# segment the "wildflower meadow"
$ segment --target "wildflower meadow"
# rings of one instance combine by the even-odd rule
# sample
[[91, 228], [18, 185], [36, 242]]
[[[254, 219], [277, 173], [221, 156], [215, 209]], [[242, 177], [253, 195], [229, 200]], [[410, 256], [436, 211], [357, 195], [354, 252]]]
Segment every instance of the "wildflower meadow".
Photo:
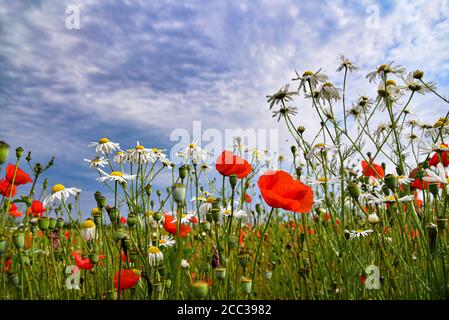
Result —
[[[33, 151], [0, 141], [0, 300], [185, 300], [196, 299], [219, 300], [336, 300], [449, 299], [449, 251], [448, 217], [449, 209], [449, 102], [423, 70], [410, 71], [393, 61], [378, 65], [364, 78], [371, 89], [353, 101], [348, 101], [347, 92], [352, 90], [351, 76], [360, 71], [357, 65], [341, 55], [335, 68], [340, 79], [330, 79], [324, 69], [297, 72], [276, 92], [266, 96], [267, 104], [259, 108], [288, 130], [294, 143], [286, 146], [287, 154], [277, 154], [247, 144], [245, 137], [235, 136], [232, 145], [212, 152], [199, 141], [191, 141], [177, 150], [166, 150], [148, 140], [125, 146], [111, 136], [84, 143], [92, 156], [84, 161], [85, 171], [95, 171], [97, 178], [90, 181], [96, 192], [86, 195], [96, 203], [90, 212], [83, 209], [79, 199], [87, 185], [65, 184], [46, 176], [59, 160], [48, 154], [48, 164], [34, 162]], [[414, 102], [420, 95], [434, 95], [446, 112], [435, 114], [433, 123], [424, 122], [414, 116]], [[319, 118], [318, 130], [310, 138], [308, 125], [300, 122], [303, 112], [314, 112]], [[171, 151], [175, 152], [179, 162], [170, 158]], [[300, 97], [309, 104], [297, 104]]]

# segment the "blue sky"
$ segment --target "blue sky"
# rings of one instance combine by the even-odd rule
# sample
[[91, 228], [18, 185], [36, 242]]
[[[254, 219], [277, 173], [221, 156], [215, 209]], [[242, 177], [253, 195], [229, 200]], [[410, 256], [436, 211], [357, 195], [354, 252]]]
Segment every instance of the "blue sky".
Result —
[[[105, 135], [125, 147], [134, 145], [137, 139], [149, 147], [170, 148], [169, 135], [174, 128], [191, 128], [193, 120], [201, 120], [204, 128], [280, 128], [280, 141], [287, 139], [287, 133], [270, 117], [264, 96], [274, 92], [293, 77], [295, 68], [300, 71], [321, 68], [337, 84], [341, 84], [341, 76], [335, 72], [338, 54], [344, 54], [363, 69], [350, 77], [351, 96], [375, 93], [364, 79], [365, 74], [380, 64], [394, 60], [409, 69], [423, 68], [427, 78], [437, 82], [441, 92], [448, 93], [449, 65], [449, 1], [301, 1], [286, 0], [270, 1], [187, 1], [37, 0], [0, 1], [0, 140], [5, 140], [14, 148], [19, 145], [33, 152], [36, 161], [46, 162], [52, 155], [56, 155], [56, 165], [47, 173], [51, 184], [58, 182], [83, 189], [82, 201], [84, 210], [92, 206], [93, 192], [101, 187], [95, 181], [96, 173], [91, 171], [83, 160], [93, 155], [87, 144]], [[420, 97], [413, 108], [418, 118], [430, 121], [447, 108], [434, 98]], [[65, 27], [67, 5], [78, 5], [80, 12], [80, 30], [70, 30]], [[304, 108], [296, 119], [313, 129], [316, 119], [309, 108]], [[373, 11], [379, 13], [377, 27], [372, 26]]]

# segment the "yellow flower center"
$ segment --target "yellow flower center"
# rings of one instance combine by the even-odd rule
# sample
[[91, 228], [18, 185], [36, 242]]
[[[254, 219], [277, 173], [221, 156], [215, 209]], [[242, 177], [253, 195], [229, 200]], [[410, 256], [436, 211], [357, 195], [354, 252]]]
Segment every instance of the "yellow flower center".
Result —
[[443, 143], [441, 144], [440, 145], [440, 149], [444, 149], [448, 147], [448, 145]]
[[378, 72], [387, 70], [389, 66], [388, 64], [383, 64], [379, 66], [378, 71]]
[[389, 85], [396, 86], [396, 82], [394, 80], [390, 79], [386, 81], [386, 85], [389, 86]]
[[319, 180], [317, 181], [322, 182], [326, 182], [330, 179], [323, 177], [321, 177], [317, 179]]
[[111, 141], [107, 138], [101, 138], [99, 141], [100, 144], [104, 144], [109, 142]]
[[319, 143], [315, 145], [315, 147], [320, 148], [324, 148], [326, 145], [323, 143]]
[[159, 153], [160, 152], [158, 148], [152, 148], [152, 149], [155, 153]]
[[160, 244], [164, 244], [167, 243], [167, 240], [163, 239], [160, 239], [159, 242]]
[[362, 233], [364, 231], [360, 229], [359, 229], [355, 231], [358, 233]]
[[395, 200], [394, 196], [387, 196], [386, 199], [388, 201], [395, 201]]
[[65, 189], [64, 185], [60, 184], [57, 184], [53, 186], [51, 190], [52, 190], [52, 193], [54, 193], [62, 191]]
[[87, 220], [83, 223], [83, 227], [87, 229], [88, 228], [93, 228], [95, 227], [95, 223], [91, 220], [87, 219], [89, 220]]
[[157, 248], [158, 247], [153, 246], [149, 247], [148, 252], [148, 253], [153, 254], [158, 254], [162, 252]]
[[141, 145], [139, 145], [134, 148], [137, 150], [143, 150], [145, 147]]
[[190, 143], [189, 146], [190, 149], [195, 149], [197, 146], [197, 144], [195, 143]]
[[118, 171], [114, 171], [110, 174], [111, 176], [122, 177], [123, 175], [123, 173]]
[[330, 82], [327, 82], [323, 84], [323, 87], [330, 87], [334, 85]]
[[210, 196], [210, 198], [209, 196], [206, 200], [207, 203], [212, 203], [216, 200], [215, 197]]
[[315, 73], [309, 70], [307, 72], [306, 70], [303, 74], [304, 78], [306, 76], [310, 76], [314, 74]]
[[99, 213], [99, 209], [96, 207], [97, 208], [93, 208], [91, 212], [91, 215], [95, 216], [96, 215]]
[[118, 155], [122, 155], [125, 153], [121, 151], [119, 151], [115, 154]]

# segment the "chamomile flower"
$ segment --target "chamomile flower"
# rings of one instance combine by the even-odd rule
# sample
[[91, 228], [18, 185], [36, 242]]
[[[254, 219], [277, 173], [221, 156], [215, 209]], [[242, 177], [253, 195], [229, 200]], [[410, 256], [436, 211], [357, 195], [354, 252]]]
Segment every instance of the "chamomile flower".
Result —
[[159, 246], [162, 247], [171, 247], [175, 245], [176, 243], [172, 236], [168, 235], [164, 235], [160, 237], [159, 242]]
[[241, 137], [234, 137], [234, 139], [233, 148], [234, 152], [238, 152], [236, 151], [242, 152], [246, 151], [247, 147], [242, 143], [242, 141]]
[[[187, 214], [182, 214], [181, 218], [181, 222], [182, 224], [186, 224], [191, 222], [192, 218], [196, 217], [195, 216], [194, 214], [189, 213]], [[173, 218], [172, 223], [176, 223], [177, 221], [177, 215], [175, 214], [173, 214], [174, 220]]]
[[380, 103], [380, 110], [383, 111], [390, 105], [390, 106], [394, 103], [398, 103], [402, 95], [401, 87], [397, 86], [395, 81], [393, 80], [388, 80], [384, 83], [383, 81], [379, 84], [377, 92], [378, 94], [376, 99], [376, 103]]
[[[229, 205], [226, 207], [221, 207], [221, 212], [224, 216], [229, 217], [231, 216], [232, 210], [231, 206]], [[247, 214], [246, 213], [244, 210], [234, 210], [233, 215], [233, 217], [237, 218], [241, 218], [246, 217]]]
[[402, 176], [397, 176], [397, 180], [400, 185], [410, 184], [410, 183], [414, 181], [414, 179], [412, 178], [410, 178], [406, 176], [400, 175]]
[[425, 171], [428, 175], [424, 177], [421, 179], [428, 182], [439, 183], [445, 185], [447, 189], [447, 185], [449, 185], [449, 168], [445, 168], [443, 164], [440, 162], [435, 166], [437, 167], [433, 167], [430, 169], [426, 169]]
[[178, 156], [184, 159], [185, 163], [186, 162], [190, 160], [193, 164], [197, 164], [201, 162], [204, 162], [207, 158], [209, 153], [205, 150], [198, 146], [198, 142], [194, 140], [188, 145], [185, 149], [178, 152], [177, 155]]
[[132, 149], [127, 150], [128, 156], [128, 160], [133, 163], [141, 163], [139, 164], [146, 163], [155, 163], [157, 159], [157, 157], [153, 149], [146, 148], [137, 141], [137, 146]]
[[374, 102], [373, 99], [370, 98], [366, 96], [360, 96], [356, 102], [354, 104], [358, 107], [359, 107], [362, 112], [366, 112], [372, 107]]
[[319, 144], [315, 144], [306, 156], [306, 160], [310, 160], [313, 156], [318, 155], [322, 152], [328, 151], [332, 151], [336, 149], [337, 147], [338, 146], [329, 145], [322, 143], [317, 143]]
[[155, 267], [161, 264], [161, 263], [164, 259], [164, 256], [160, 249], [155, 246], [150, 246], [148, 250], [148, 254], [149, 264], [150, 266]]
[[266, 96], [267, 100], [267, 101], [270, 105], [269, 109], [272, 110], [273, 106], [278, 104], [282, 102], [285, 103], [290, 101], [293, 100], [293, 95], [298, 94], [295, 92], [289, 92], [289, 85], [287, 84], [279, 89], [275, 94]]
[[166, 158], [162, 160], [161, 159], [161, 163], [165, 166], [171, 170], [173, 170], [175, 166], [175, 165], [170, 159]]
[[277, 121], [279, 122], [281, 118], [286, 117], [288, 116], [286, 115], [291, 115], [293, 116], [297, 114], [298, 107], [297, 109], [297, 107], [285, 106], [287, 107], [282, 106], [279, 110], [273, 111], [273, 115], [272, 116], [273, 118], [277, 117]]
[[350, 230], [349, 233], [349, 240], [352, 240], [357, 238], [361, 238], [365, 237], [374, 232], [374, 231], [370, 229], [364, 230], [358, 229], [360, 230]]
[[[369, 199], [368, 204], [392, 204], [396, 202], [395, 197], [393, 196], [382, 196], [368, 195]], [[400, 198], [396, 201], [401, 202], [409, 202], [414, 200], [414, 196], [413, 195], [409, 195]]]
[[379, 66], [376, 70], [367, 74], [366, 79], [368, 79], [370, 83], [371, 82], [376, 82], [377, 79], [381, 79], [381, 80], [385, 79], [387, 74], [394, 74], [398, 76], [400, 76], [405, 73], [405, 68], [399, 65], [394, 66], [392, 65], [394, 61], [393, 61], [389, 64], [383, 64]]
[[319, 185], [327, 184], [331, 184], [336, 183], [341, 181], [340, 177], [332, 177], [334, 178], [326, 177], [320, 177], [316, 179], [308, 178], [305, 179], [312, 185], [316, 185], [321, 184]]
[[336, 71], [339, 72], [345, 69], [351, 72], [359, 69], [359, 67], [355, 66], [352, 62], [343, 55], [340, 55], [338, 58], [340, 64]]
[[429, 83], [427, 84], [428, 86], [423, 85], [423, 84], [415, 79], [412, 72], [411, 71], [403, 81], [405, 82], [405, 86], [403, 86], [403, 88], [411, 91], [419, 93], [423, 95], [431, 91], [429, 88], [436, 90], [436, 85], [433, 83]]
[[340, 94], [340, 89], [336, 88], [331, 82], [326, 82], [321, 86], [320, 93], [320, 98], [321, 98], [323, 102], [329, 101], [329, 102], [333, 100], [337, 101], [341, 99]]
[[420, 153], [425, 155], [429, 153], [434, 152], [440, 153], [449, 151], [449, 145], [441, 142], [430, 145], [425, 143], [426, 142], [422, 142], [419, 147], [420, 148], [422, 152]]
[[77, 196], [81, 191], [81, 189], [73, 187], [71, 188], [67, 188], [61, 184], [57, 184], [52, 187], [51, 191], [51, 195], [47, 196], [43, 202], [43, 206], [46, 207], [52, 204], [56, 201], [64, 201], [68, 199], [70, 195]]
[[306, 93], [309, 89], [309, 83], [312, 88], [313, 92], [317, 88], [320, 82], [324, 83], [328, 80], [328, 76], [319, 72], [321, 71], [319, 70], [315, 73], [309, 70], [310, 71], [305, 71], [302, 75], [302, 77], [296, 70], [295, 72], [297, 76], [298, 77], [291, 79], [294, 81], [300, 81], [299, 87], [298, 88], [298, 93], [302, 88]]
[[190, 266], [190, 265], [187, 260], [183, 259], [182, 259], [181, 263], [181, 267], [184, 269], [188, 269]]
[[81, 231], [83, 237], [86, 241], [90, 241], [96, 239], [97, 237], [96, 230], [96, 226], [94, 222], [89, 218], [82, 224], [83, 228]]
[[248, 148], [247, 152], [248, 151], [254, 161], [259, 162], [265, 162], [268, 158], [268, 150], [263, 150], [255, 148]]
[[88, 147], [95, 147], [97, 153], [99, 153], [108, 154], [120, 149], [119, 143], [116, 143], [112, 142], [107, 138], [102, 138], [97, 142], [91, 142]]
[[117, 151], [113, 159], [114, 162], [118, 164], [124, 164], [128, 159], [128, 155], [124, 152], [120, 150], [118, 151]]
[[92, 160], [86, 159], [83, 160], [87, 162], [90, 164], [90, 168], [94, 168], [94, 167], [98, 168], [99, 167], [103, 167], [108, 164], [108, 161], [103, 157], [96, 157]]
[[98, 169], [101, 173], [104, 176], [97, 178], [97, 181], [102, 182], [109, 180], [110, 181], [116, 181], [120, 183], [127, 183], [127, 181], [134, 180], [136, 177], [136, 175], [129, 175], [124, 173], [120, 171], [114, 171], [109, 174], [102, 170], [103, 169]]

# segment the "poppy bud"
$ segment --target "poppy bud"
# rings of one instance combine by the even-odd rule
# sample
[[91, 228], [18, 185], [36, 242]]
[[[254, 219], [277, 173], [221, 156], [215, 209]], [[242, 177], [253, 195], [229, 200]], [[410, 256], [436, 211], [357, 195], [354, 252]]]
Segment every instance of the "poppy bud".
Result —
[[6, 239], [0, 239], [0, 256], [4, 254], [5, 253], [7, 248], [8, 242]]
[[302, 174], [302, 168], [301, 166], [296, 168], [295, 167], [295, 172], [298, 179], [300, 179]]
[[64, 226], [64, 220], [62, 218], [58, 218], [57, 221], [56, 226], [58, 229], [62, 229]]
[[265, 270], [264, 275], [265, 280], [270, 281], [272, 277], [272, 272], [270, 271], [266, 271]]
[[153, 215], [153, 219], [156, 221], [160, 221], [162, 218], [162, 214], [159, 212], [155, 212]]
[[100, 196], [98, 202], [97, 200], [97, 204], [98, 208], [103, 209], [106, 205], [106, 198], [104, 196]]
[[117, 208], [113, 207], [107, 207], [106, 209], [111, 222], [116, 224], [117, 223], [119, 222], [120, 212]]
[[432, 250], [435, 248], [437, 237], [437, 227], [436, 225], [432, 223], [428, 223], [426, 226], [427, 231], [428, 233], [428, 237], [429, 245]]
[[183, 166], [180, 166], [178, 170], [179, 172], [179, 176], [182, 180], [186, 178], [187, 173], [187, 169], [185, 165], [181, 165]]
[[184, 185], [182, 184], [177, 184], [173, 185], [173, 198], [178, 205], [183, 203], [185, 199], [186, 195], [186, 190]]
[[220, 206], [221, 198], [217, 198], [213, 200], [212, 203], [212, 209], [216, 209], [220, 210]]
[[211, 223], [215, 220], [213, 220], [213, 216], [212, 213], [206, 213], [206, 221], [210, 223]]
[[252, 280], [247, 278], [243, 276], [242, 275], [241, 284], [241, 288], [244, 293], [249, 295], [251, 293], [252, 285]]
[[46, 217], [40, 217], [38, 221], [38, 225], [39, 229], [44, 230], [42, 231], [48, 230], [49, 226], [49, 219]]
[[154, 290], [156, 294], [158, 294], [162, 292], [163, 288], [163, 283], [156, 283], [154, 286]]
[[216, 268], [215, 271], [215, 275], [217, 279], [221, 281], [225, 279], [226, 275], [226, 269], [224, 268]]
[[424, 72], [425, 71], [419, 70], [415, 70], [413, 73], [413, 78], [417, 79], [419, 80], [423, 78]]
[[404, 175], [404, 171], [403, 167], [398, 167], [400, 166], [396, 167], [396, 169], [397, 175], [402, 176]]
[[98, 202], [101, 196], [102, 195], [100, 191], [96, 191], [94, 194], [95, 200]]
[[235, 248], [237, 244], [237, 242], [236, 238], [230, 235], [229, 234], [227, 241], [228, 239], [228, 244], [229, 248]]
[[429, 190], [434, 196], [438, 195], [439, 191], [439, 184], [437, 183], [429, 183]]
[[53, 218], [50, 218], [49, 221], [49, 230], [54, 230], [56, 226], [57, 222], [57, 220]]
[[146, 195], [149, 197], [151, 196], [152, 192], [152, 186], [149, 184], [147, 184], [145, 188]]
[[10, 147], [6, 142], [2, 141], [0, 141], [0, 165], [1, 165], [7, 161], [9, 157], [9, 147]]
[[240, 253], [238, 259], [239, 257], [239, 263], [242, 268], [245, 268], [248, 264], [250, 260], [250, 257], [248, 253]]
[[443, 230], [447, 228], [448, 219], [443, 217], [439, 217], [438, 219], [437, 217], [437, 223], [438, 229], [442, 231]]
[[201, 224], [201, 226], [202, 230], [206, 232], [210, 231], [211, 226], [209, 221], [203, 221]]
[[22, 255], [24, 254], [20, 255], [20, 256], [19, 260], [21, 264], [26, 266], [30, 266], [31, 264], [30, 258], [26, 255]]
[[96, 253], [92, 253], [88, 255], [89, 260], [95, 265], [98, 264], [99, 260], [99, 255]]
[[386, 186], [393, 191], [397, 188], [398, 182], [397, 177], [395, 175], [391, 174], [387, 174], [384, 179], [385, 181]]
[[237, 175], [233, 174], [229, 176], [229, 181], [232, 188], [233, 189], [234, 189], [237, 183]]
[[161, 192], [160, 190], [157, 190], [156, 193], [158, 197], [160, 197], [162, 193]]
[[261, 214], [262, 210], [261, 206], [258, 202], [255, 207], [257, 213], [260, 214]]
[[155, 200], [151, 200], [150, 202], [150, 206], [153, 207], [154, 207], [155, 202], [153, 201]]
[[137, 215], [135, 213], [131, 212], [132, 213], [129, 213], [127, 220], [127, 225], [130, 227], [132, 227], [136, 225], [138, 221]]
[[18, 147], [17, 149], [16, 147], [16, 158], [19, 159], [22, 157], [24, 150], [22, 147]]
[[116, 242], [126, 239], [127, 235], [124, 231], [123, 229], [118, 229], [114, 234], [114, 239]]
[[349, 194], [354, 200], [358, 200], [358, 199], [360, 195], [360, 189], [358, 185], [353, 183], [353, 184], [348, 185], [347, 189]]
[[204, 281], [198, 281], [192, 284], [192, 294], [195, 298], [200, 299], [202, 299], [206, 297], [208, 293], [208, 283]]
[[390, 190], [387, 185], [383, 185], [382, 187], [382, 191], [386, 197], [387, 196], [390, 195]]
[[304, 133], [306, 129], [304, 128], [306, 127], [300, 126], [299, 125], [298, 129], [297, 129], [300, 134]]
[[211, 212], [212, 217], [214, 222], [218, 222], [220, 218], [220, 210], [218, 209], [212, 209]]
[[291, 151], [293, 155], [295, 155], [297, 151], [297, 147], [294, 145], [291, 146]]
[[25, 234], [23, 232], [19, 232], [19, 233], [14, 234], [12, 238], [13, 240], [14, 246], [18, 249], [22, 249], [24, 247], [25, 241]]

